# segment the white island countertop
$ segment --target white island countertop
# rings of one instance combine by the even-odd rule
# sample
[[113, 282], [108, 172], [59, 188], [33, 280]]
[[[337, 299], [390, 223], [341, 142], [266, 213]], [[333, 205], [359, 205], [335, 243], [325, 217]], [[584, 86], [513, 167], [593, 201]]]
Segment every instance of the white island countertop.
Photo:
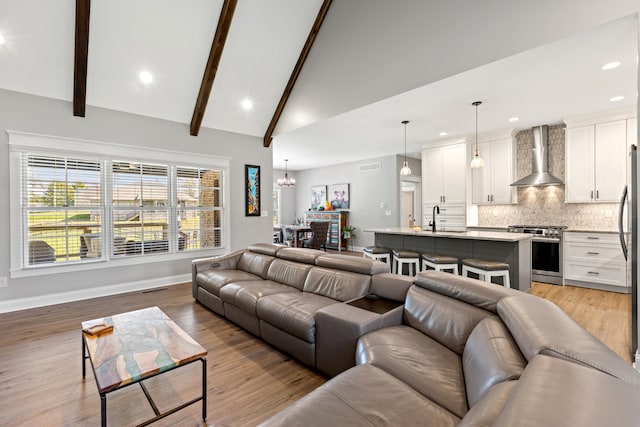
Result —
[[414, 231], [414, 229], [406, 227], [390, 227], [388, 228], [379, 228], [365, 229], [364, 232], [369, 232], [385, 234], [391, 234], [413, 236], [421, 236], [439, 238], [447, 238], [467, 240], [485, 240], [511, 242], [516, 242], [532, 239], [532, 234], [494, 231], [466, 231], [462, 232], [454, 231], [436, 231], [435, 233], [429, 230]]

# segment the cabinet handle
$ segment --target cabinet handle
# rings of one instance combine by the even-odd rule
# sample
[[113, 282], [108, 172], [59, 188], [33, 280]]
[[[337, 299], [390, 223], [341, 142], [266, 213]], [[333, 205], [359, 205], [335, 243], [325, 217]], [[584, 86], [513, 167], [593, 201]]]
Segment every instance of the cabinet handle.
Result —
[[443, 203], [446, 202], [446, 196], [442, 196], [443, 202]]
[[598, 255], [601, 253], [595, 252], [587, 252], [587, 254], [592, 255]]
[[590, 195], [590, 199], [593, 200], [594, 193], [593, 190], [591, 190]]
[[490, 202], [490, 195], [487, 195], [487, 202]]
[[599, 240], [599, 237], [589, 236], [587, 236], [587, 239], [592, 240]]
[[447, 220], [445, 219], [441, 219], [440, 222], [447, 222]]
[[491, 202], [495, 201], [494, 200], [494, 196], [492, 194], [491, 196]]
[[596, 190], [596, 199], [599, 199], [599, 190]]
[[594, 275], [598, 275], [601, 273], [597, 272], [589, 271], [586, 273]]

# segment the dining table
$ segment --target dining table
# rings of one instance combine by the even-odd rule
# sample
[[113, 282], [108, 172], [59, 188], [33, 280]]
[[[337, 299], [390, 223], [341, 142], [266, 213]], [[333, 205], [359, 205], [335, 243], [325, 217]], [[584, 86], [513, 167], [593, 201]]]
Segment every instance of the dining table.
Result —
[[284, 231], [283, 235], [289, 235], [293, 237], [293, 244], [296, 248], [301, 246], [301, 240], [306, 234], [311, 232], [312, 230], [310, 226], [305, 224], [284, 224], [279, 227]]

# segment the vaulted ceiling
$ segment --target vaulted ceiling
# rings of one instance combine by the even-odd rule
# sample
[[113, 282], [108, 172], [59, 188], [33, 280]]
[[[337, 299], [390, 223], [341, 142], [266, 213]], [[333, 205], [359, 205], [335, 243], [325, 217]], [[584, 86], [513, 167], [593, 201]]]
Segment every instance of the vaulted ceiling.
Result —
[[[92, 0], [78, 0], [65, 0], [47, 1], [1, 0], [0, 5], [0, 32], [6, 41], [0, 49], [0, 87], [12, 90], [71, 101], [74, 97], [74, 50], [76, 11], [88, 13], [88, 46], [86, 58], [86, 104], [184, 123], [192, 123], [195, 110], [205, 111], [201, 118], [202, 126], [262, 137], [266, 132], [322, 5], [323, 0], [226, 0]], [[200, 101], [198, 97], [219, 22], [222, 31], [227, 30], [226, 39], [217, 45], [219, 62], [212, 65], [210, 94]], [[150, 73], [153, 81], [147, 84], [140, 81], [139, 74], [143, 71]], [[235, 9], [225, 15], [223, 7], [230, 2]], [[247, 111], [241, 104], [248, 99], [253, 107]]]
[[[212, 46], [225, 0], [94, 0], [90, 2], [86, 81], [86, 105], [111, 109], [184, 123], [187, 136], [196, 111], [203, 111], [201, 126], [264, 138], [273, 131], [273, 166], [284, 167], [284, 158], [290, 158], [289, 169], [296, 170], [402, 152], [403, 120], [410, 120], [407, 134], [409, 151], [417, 151], [430, 144], [469, 136], [474, 128], [472, 101], [481, 100], [480, 131], [555, 122], [569, 116], [618, 107], [636, 107], [637, 85], [638, 4], [636, 0], [543, 0], [426, 2], [422, 0], [335, 0], [328, 12], [285, 107], [279, 104], [291, 86], [294, 71], [325, 2], [321, 0], [237, 0], [217, 67], [210, 94], [198, 100]], [[76, 22], [76, 0], [0, 0], [0, 34], [6, 42], [0, 45], [0, 88], [70, 101], [74, 99], [74, 46]], [[608, 60], [621, 60], [622, 66], [607, 74], [598, 68]], [[146, 70], [152, 75], [153, 83], [142, 83], [138, 74]], [[623, 102], [612, 104], [608, 98], [624, 94]], [[508, 117], [520, 116], [519, 125], [507, 124]], [[272, 123], [278, 112], [283, 112], [277, 127]], [[248, 111], [241, 104], [249, 99], [253, 105]]]

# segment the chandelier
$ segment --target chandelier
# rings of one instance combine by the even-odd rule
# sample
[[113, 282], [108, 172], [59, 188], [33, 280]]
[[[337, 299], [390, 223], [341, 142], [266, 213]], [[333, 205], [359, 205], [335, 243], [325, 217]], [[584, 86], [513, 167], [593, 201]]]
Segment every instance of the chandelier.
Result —
[[285, 173], [284, 178], [280, 178], [277, 180], [278, 186], [283, 187], [291, 187], [296, 185], [295, 179], [291, 178], [288, 177], [288, 170], [287, 166], [288, 162], [288, 159], [285, 159]]

